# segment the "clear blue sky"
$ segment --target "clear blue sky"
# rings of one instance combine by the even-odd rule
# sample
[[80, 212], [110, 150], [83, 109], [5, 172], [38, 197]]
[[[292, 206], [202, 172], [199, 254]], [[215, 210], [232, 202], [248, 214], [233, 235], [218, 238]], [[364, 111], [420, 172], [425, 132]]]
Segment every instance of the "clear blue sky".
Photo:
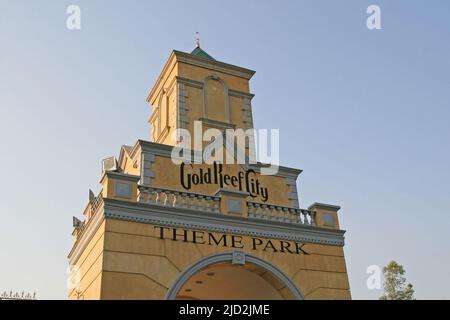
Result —
[[[67, 257], [71, 244], [71, 217], [80, 216], [88, 197], [88, 188], [99, 191], [100, 159], [118, 154], [120, 144], [132, 144], [139, 138], [149, 140], [150, 129], [147, 123], [150, 111], [145, 98], [172, 49], [193, 50], [195, 31], [201, 32], [202, 48], [219, 60], [256, 70], [251, 86], [255, 125], [261, 128], [281, 128], [281, 164], [304, 169], [298, 183], [301, 206], [305, 207], [316, 201], [341, 205], [340, 223], [347, 232], [345, 249], [352, 293], [355, 299], [376, 299], [382, 292], [366, 288], [366, 267], [373, 264], [383, 265], [393, 258], [406, 267], [408, 279], [414, 284], [417, 298], [449, 298], [450, 230], [450, 40], [450, 3], [444, 0], [424, 1], [183, 1], [1, 1], [0, 6], [0, 142], [2, 146], [0, 196], [0, 290], [36, 290], [40, 298], [66, 298]], [[71, 4], [79, 4], [82, 11], [82, 31], [66, 30], [66, 7]], [[369, 31], [366, 27], [366, 8], [371, 4], [381, 5], [383, 30]]]

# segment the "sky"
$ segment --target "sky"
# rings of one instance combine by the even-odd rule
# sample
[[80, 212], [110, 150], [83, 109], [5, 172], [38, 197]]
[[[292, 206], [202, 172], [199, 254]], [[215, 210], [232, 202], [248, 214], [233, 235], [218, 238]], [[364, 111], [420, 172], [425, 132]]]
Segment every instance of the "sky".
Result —
[[[251, 86], [254, 123], [257, 128], [280, 128], [280, 164], [304, 170], [298, 181], [300, 206], [304, 208], [317, 201], [342, 206], [339, 215], [341, 228], [347, 230], [345, 251], [351, 291], [353, 299], [377, 299], [383, 291], [367, 287], [367, 268], [372, 265], [383, 266], [394, 259], [405, 267], [407, 279], [414, 285], [417, 299], [449, 299], [450, 229], [450, 24], [450, 2], [445, 0], [421, 1], [348, 0], [342, 1], [92, 1], [72, 0], [44, 1], [0, 0], [0, 168], [0, 291], [36, 291], [39, 299], [66, 299], [67, 257], [71, 247], [72, 215], [80, 218], [88, 199], [88, 190], [100, 191], [101, 159], [118, 154], [122, 144], [134, 144], [137, 139], [151, 140], [148, 120], [151, 110], [145, 99], [173, 49], [189, 52], [194, 49], [195, 32], [200, 32], [201, 47], [218, 60], [256, 70]], [[369, 30], [366, 25], [368, 5], [377, 4], [381, 10], [381, 30]], [[67, 6], [77, 4], [81, 10], [81, 30], [67, 30]]]

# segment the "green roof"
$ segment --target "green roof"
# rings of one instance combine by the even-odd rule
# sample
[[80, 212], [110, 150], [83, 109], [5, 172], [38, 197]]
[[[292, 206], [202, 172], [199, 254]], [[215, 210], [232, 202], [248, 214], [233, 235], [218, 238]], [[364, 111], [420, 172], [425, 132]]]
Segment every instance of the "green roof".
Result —
[[189, 54], [206, 59], [213, 60], [215, 61], [215, 59], [203, 50], [198, 46]]

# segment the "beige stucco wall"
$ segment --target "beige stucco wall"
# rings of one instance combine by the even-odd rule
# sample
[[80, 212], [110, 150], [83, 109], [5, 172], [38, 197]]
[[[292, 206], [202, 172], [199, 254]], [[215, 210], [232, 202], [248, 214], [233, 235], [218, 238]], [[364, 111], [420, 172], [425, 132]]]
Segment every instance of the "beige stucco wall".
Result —
[[[152, 164], [151, 169], [155, 174], [155, 176], [152, 180], [152, 185], [156, 187], [169, 189], [182, 190], [180, 183], [180, 166], [174, 164], [170, 158], [156, 156], [155, 160]], [[259, 173], [256, 173], [254, 178], [259, 180], [262, 186], [268, 188], [268, 198], [266, 202], [269, 204], [274, 204], [283, 206], [290, 206], [291, 204], [288, 198], [289, 188], [284, 178], [277, 176], [260, 175]], [[219, 186], [215, 184], [199, 184], [197, 185], [192, 185], [190, 192], [214, 195], [219, 188]], [[238, 172], [245, 170], [239, 165], [225, 165], [223, 167], [223, 174], [229, 174], [233, 176], [237, 176]], [[193, 169], [186, 165], [186, 173], [198, 173], [201, 167], [205, 172], [208, 168], [212, 168], [212, 165], [200, 164], [193, 164]], [[248, 201], [263, 202], [261, 195], [255, 198], [251, 197], [246, 198]], [[226, 186], [225, 188], [238, 191], [238, 188], [231, 186]]]
[[[102, 274], [104, 253], [105, 227], [105, 221], [103, 221], [77, 260], [73, 262], [72, 271], [73, 269], [72, 282], [76, 284], [77, 277], [79, 277], [79, 286], [73, 288], [69, 290], [69, 299], [100, 299]], [[79, 270], [79, 276], [75, 273]]]
[[[93, 267], [92, 271], [88, 272], [82, 280], [81, 287], [97, 278], [102, 264], [102, 276], [83, 291], [84, 299], [163, 299], [178, 274], [200, 258], [216, 253], [228, 252], [232, 249], [213, 245], [188, 243], [159, 238], [159, 232], [153, 225], [107, 219], [103, 234], [100, 228], [86, 252], [90, 251], [89, 260], [81, 268]], [[243, 237], [244, 252], [261, 258], [277, 267], [293, 280], [303, 294], [306, 299], [350, 299], [350, 294], [344, 255], [342, 247], [311, 244], [305, 246], [309, 255], [283, 253], [258, 250], [251, 250], [250, 237]], [[82, 254], [81, 261], [86, 254]], [[96, 260], [95, 264], [90, 260]]]
[[218, 76], [226, 82], [229, 88], [235, 90], [245, 92], [249, 92], [249, 82], [247, 79], [228, 74], [228, 73], [221, 72], [214, 70], [214, 71], [206, 68], [202, 68], [181, 62], [178, 62], [178, 75], [182, 77], [198, 81], [203, 81], [203, 79], [209, 76], [214, 75]]
[[[167, 63], [149, 97], [148, 101], [152, 106], [152, 113], [150, 117], [150, 123], [152, 126], [152, 141], [169, 145], [173, 145], [177, 142], [173, 138], [174, 131], [178, 128], [179, 106], [178, 88], [177, 87], [179, 82], [175, 77], [180, 77], [204, 83], [207, 78], [212, 76], [220, 78], [224, 85], [215, 80], [206, 81], [204, 89], [186, 85], [185, 89], [187, 93], [186, 104], [188, 111], [186, 115], [188, 122], [185, 128], [192, 132], [194, 128], [194, 121], [204, 117], [203, 108], [205, 101], [204, 91], [207, 90], [207, 118], [218, 121], [235, 125], [236, 128], [247, 128], [243, 121], [245, 112], [241, 109], [244, 103], [244, 99], [240, 97], [230, 96], [225, 90], [225, 88], [245, 93], [249, 93], [249, 80], [244, 78], [227, 73], [196, 66], [176, 60], [176, 56], [172, 56]], [[224, 110], [225, 106], [224, 102], [226, 98], [228, 100], [230, 115], [229, 121]], [[164, 103], [160, 102], [167, 96], [168, 100], [167, 113], [163, 107]], [[218, 90], [210, 90], [213, 87]], [[155, 113], [159, 109], [159, 114]]]

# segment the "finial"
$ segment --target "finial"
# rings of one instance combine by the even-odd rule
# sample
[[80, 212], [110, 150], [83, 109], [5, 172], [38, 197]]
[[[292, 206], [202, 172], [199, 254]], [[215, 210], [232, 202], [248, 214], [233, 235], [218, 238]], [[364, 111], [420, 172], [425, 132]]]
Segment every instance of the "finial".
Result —
[[200, 49], [200, 39], [199, 32], [196, 32], [196, 47], [199, 47]]
[[93, 191], [90, 189], [89, 190], [89, 202], [91, 202], [95, 200], [95, 196]]

